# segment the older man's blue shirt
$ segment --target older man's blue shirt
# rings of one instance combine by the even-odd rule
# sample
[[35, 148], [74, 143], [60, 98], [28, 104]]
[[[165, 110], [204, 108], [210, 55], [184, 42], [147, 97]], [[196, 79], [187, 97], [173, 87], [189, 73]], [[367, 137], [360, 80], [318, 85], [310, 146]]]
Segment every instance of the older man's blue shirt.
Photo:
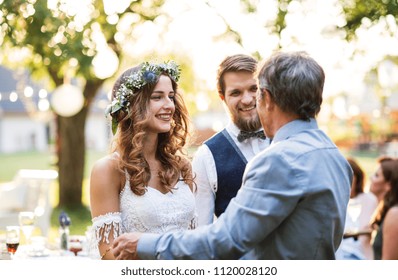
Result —
[[146, 234], [141, 237], [137, 249], [139, 257], [143, 259], [240, 259], [243, 255], [245, 259], [334, 259], [336, 251], [342, 239], [347, 206], [352, 178], [352, 171], [347, 161], [327, 135], [319, 129], [315, 120], [311, 118], [311, 122], [299, 120], [292, 121], [278, 130], [270, 147], [259, 154], [249, 162], [244, 173], [242, 186], [237, 195], [230, 203], [224, 214], [213, 224], [190, 231], [162, 234], [164, 235]]

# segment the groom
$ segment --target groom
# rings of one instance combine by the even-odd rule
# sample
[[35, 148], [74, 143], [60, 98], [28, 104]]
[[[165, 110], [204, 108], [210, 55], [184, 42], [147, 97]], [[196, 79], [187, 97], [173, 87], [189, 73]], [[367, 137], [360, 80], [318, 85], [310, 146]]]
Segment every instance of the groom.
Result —
[[113, 254], [119, 259], [132, 259], [137, 257], [141, 259], [238, 259], [247, 253], [246, 257], [250, 259], [335, 259], [335, 253], [342, 239], [347, 205], [349, 197], [352, 177], [352, 171], [347, 161], [327, 135], [318, 128], [315, 118], [320, 111], [325, 75], [320, 65], [305, 53], [295, 53], [277, 53], [265, 62], [258, 75], [259, 89], [257, 95], [257, 109], [263, 127], [267, 136], [273, 139], [270, 147], [260, 153], [248, 163], [244, 174], [241, 188], [226, 210], [215, 223], [192, 231], [158, 234], [127, 233], [118, 237], [113, 243]]

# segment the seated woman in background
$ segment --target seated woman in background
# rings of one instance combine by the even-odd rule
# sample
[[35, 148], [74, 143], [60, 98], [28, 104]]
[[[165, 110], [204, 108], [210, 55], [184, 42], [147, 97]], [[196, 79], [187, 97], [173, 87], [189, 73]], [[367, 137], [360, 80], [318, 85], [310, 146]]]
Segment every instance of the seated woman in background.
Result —
[[379, 166], [374, 176], [377, 184], [372, 187], [374, 191], [376, 188], [387, 189], [377, 210], [377, 213], [372, 224], [377, 231], [373, 244], [374, 254], [374, 258], [378, 260], [381, 259], [389, 259], [398, 260], [398, 159], [387, 158], [382, 158], [379, 162]]
[[370, 179], [371, 182], [370, 187], [370, 192], [372, 192], [377, 198], [379, 203], [383, 200], [385, 195], [388, 191], [390, 188], [389, 183], [386, 179], [384, 175], [385, 174], [389, 175], [388, 174], [389, 170], [384, 166], [384, 162], [387, 162], [393, 160], [393, 157], [383, 156], [378, 159], [378, 165], [376, 171]]
[[[365, 175], [362, 169], [354, 159], [348, 157], [348, 161], [353, 171], [353, 178], [350, 196], [350, 200], [348, 205], [345, 229], [345, 232], [356, 231], [371, 231], [370, 224], [372, 216], [377, 207], [378, 202], [376, 197], [373, 193], [369, 192], [368, 193], [364, 192], [365, 179]], [[371, 238], [370, 234], [361, 235], [356, 238], [351, 237], [343, 239], [341, 244], [336, 254], [336, 259], [349, 259], [353, 260], [368, 259], [373, 259], [373, 250], [371, 244]], [[352, 215], [355, 211], [357, 212], [356, 217]]]

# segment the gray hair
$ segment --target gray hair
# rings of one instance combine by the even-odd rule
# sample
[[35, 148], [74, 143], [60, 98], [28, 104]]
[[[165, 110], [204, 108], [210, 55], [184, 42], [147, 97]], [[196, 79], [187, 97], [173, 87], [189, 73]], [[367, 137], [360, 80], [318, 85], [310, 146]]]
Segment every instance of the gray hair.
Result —
[[261, 91], [266, 90], [268, 91], [272, 99], [283, 112], [296, 114], [300, 119], [307, 120], [316, 116], [320, 110], [322, 102], [322, 95], [325, 78], [324, 72], [321, 66], [305, 52], [298, 52], [286, 53], [280, 52], [271, 56], [264, 64], [258, 73], [259, 86]]

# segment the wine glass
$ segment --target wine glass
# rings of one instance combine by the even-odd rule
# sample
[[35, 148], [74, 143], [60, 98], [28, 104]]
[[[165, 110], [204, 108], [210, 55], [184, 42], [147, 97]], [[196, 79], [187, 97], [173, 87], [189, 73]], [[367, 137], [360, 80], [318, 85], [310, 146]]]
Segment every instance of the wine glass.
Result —
[[7, 250], [10, 254], [11, 256], [11, 258], [12, 260], [18, 248], [20, 240], [20, 228], [17, 226], [7, 226], [6, 229], [6, 242]]
[[83, 244], [84, 238], [83, 236], [73, 235], [69, 237], [69, 241], [68, 245], [69, 247], [69, 251], [73, 252], [76, 257], [78, 253], [79, 252], [83, 250]]
[[29, 246], [30, 242], [30, 239], [34, 230], [35, 216], [34, 212], [31, 212], [28, 211], [24, 212], [20, 212], [19, 215], [19, 224], [23, 232], [26, 239], [26, 242]]

